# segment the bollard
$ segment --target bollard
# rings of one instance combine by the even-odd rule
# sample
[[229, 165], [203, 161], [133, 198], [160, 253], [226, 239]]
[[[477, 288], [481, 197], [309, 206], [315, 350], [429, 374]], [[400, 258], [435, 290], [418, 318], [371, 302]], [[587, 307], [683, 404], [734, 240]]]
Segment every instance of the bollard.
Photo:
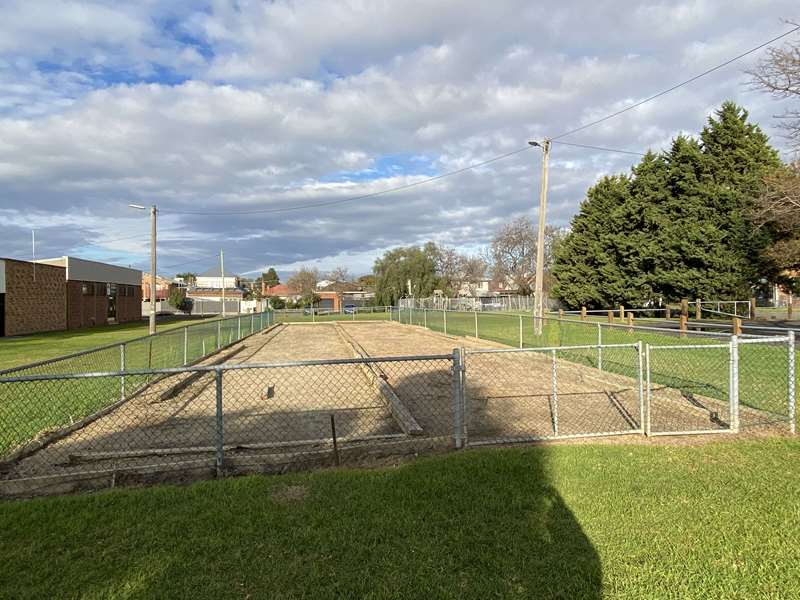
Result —
[[700, 299], [696, 299], [695, 304], [695, 316], [696, 320], [700, 320], [702, 317], [701, 301]]
[[624, 320], [625, 316], [625, 310], [624, 305], [620, 305], [619, 308], [619, 318], [622, 320]]
[[614, 320], [614, 314], [612, 310], [608, 310], [607, 313], [607, 319], [609, 324], [613, 324]]
[[585, 306], [582, 306], [581, 309], [580, 319], [582, 320], [586, 320], [587, 316], [587, 310]]
[[681, 337], [685, 337], [685, 334], [688, 329], [687, 322], [688, 322], [688, 318], [687, 316], [682, 314], [680, 317], [679, 325], [679, 329], [681, 333]]
[[665, 309], [665, 317], [668, 321], [671, 317], [671, 311], [669, 306], [666, 306]]
[[559, 319], [563, 319], [564, 317], [564, 311], [563, 309], [559, 309]]
[[686, 298], [682, 298], [681, 301], [681, 315], [687, 317], [688, 319], [688, 299]]
[[756, 298], [752, 298], [750, 299], [749, 310], [749, 319], [755, 319], [756, 313]]
[[634, 321], [633, 313], [629, 312], [628, 314], [627, 312], [627, 323], [629, 327], [630, 327], [629, 332], [633, 332], [632, 326], [633, 328], [633, 319]]
[[740, 318], [733, 317], [732, 321], [733, 335], [740, 336], [742, 332], [742, 322]]

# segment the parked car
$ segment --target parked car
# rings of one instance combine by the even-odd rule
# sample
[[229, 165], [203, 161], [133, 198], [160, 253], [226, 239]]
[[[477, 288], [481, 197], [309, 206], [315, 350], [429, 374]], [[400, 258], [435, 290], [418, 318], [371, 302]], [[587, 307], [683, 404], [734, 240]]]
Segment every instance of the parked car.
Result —
[[350, 304], [344, 306], [344, 313], [347, 314], [354, 314], [358, 311], [356, 305]]

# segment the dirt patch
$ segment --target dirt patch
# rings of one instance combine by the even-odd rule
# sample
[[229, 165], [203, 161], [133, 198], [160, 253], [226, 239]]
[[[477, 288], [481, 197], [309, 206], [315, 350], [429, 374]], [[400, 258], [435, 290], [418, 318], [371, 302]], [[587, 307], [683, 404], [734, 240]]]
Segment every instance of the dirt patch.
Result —
[[272, 500], [280, 504], [294, 504], [299, 503], [305, 500], [308, 494], [308, 488], [303, 485], [288, 485], [275, 488], [271, 493]]

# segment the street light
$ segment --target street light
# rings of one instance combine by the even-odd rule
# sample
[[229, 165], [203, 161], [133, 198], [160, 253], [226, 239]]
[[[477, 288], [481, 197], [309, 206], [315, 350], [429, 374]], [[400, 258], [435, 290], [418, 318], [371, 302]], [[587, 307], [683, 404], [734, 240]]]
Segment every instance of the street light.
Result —
[[542, 332], [542, 328], [544, 313], [543, 280], [544, 260], [544, 239], [546, 219], [546, 201], [548, 181], [548, 166], [551, 141], [546, 138], [542, 142], [534, 141], [528, 141], [529, 145], [542, 148], [543, 156], [539, 208], [539, 220], [537, 242], [534, 300], [534, 333], [539, 336]]
[[[150, 304], [149, 327], [149, 334], [153, 336], [156, 332], [156, 273], [157, 269], [156, 250], [157, 228], [157, 208], [155, 204], [150, 207], [151, 223], [151, 263], [150, 268], [151, 272], [150, 287]], [[146, 210], [146, 206], [134, 204], [128, 204], [129, 207], [139, 210]]]

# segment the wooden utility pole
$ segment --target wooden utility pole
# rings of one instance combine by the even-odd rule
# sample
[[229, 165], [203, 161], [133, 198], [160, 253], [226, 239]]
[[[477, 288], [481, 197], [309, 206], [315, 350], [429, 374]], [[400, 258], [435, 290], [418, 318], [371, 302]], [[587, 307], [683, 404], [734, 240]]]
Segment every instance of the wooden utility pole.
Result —
[[532, 141], [529, 145], [542, 147], [543, 152], [539, 207], [538, 232], [536, 254], [536, 263], [534, 297], [534, 331], [537, 336], [542, 334], [542, 320], [544, 313], [543, 280], [546, 213], [546, 204], [548, 181], [548, 170], [550, 147], [550, 139], [544, 139], [541, 143]]
[[220, 249], [220, 260], [221, 282], [221, 287], [222, 291], [221, 295], [222, 301], [222, 314], [223, 319], [226, 315], [225, 302], [225, 286], [224, 263], [224, 258], [223, 251], [224, 250]]

